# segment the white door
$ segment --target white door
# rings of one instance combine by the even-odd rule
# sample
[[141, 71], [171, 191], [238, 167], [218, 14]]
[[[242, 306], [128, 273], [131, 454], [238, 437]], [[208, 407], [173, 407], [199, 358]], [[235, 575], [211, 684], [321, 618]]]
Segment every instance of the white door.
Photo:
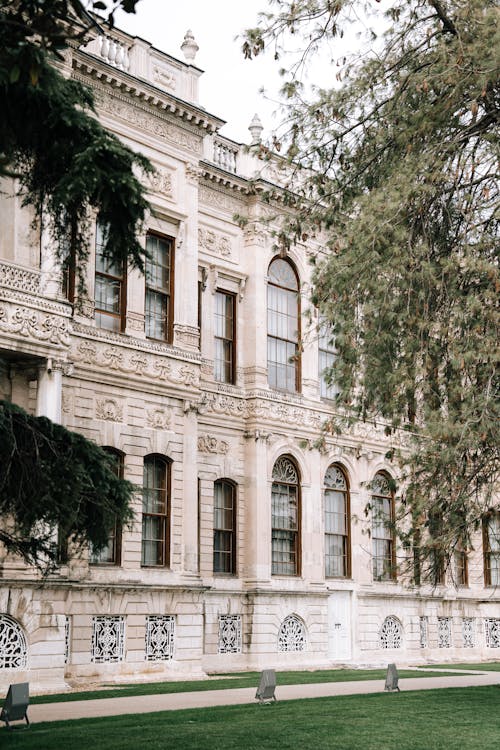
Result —
[[345, 591], [340, 591], [330, 595], [328, 602], [328, 631], [329, 635], [328, 646], [328, 653], [330, 659], [337, 660], [347, 660], [351, 658], [351, 592]]

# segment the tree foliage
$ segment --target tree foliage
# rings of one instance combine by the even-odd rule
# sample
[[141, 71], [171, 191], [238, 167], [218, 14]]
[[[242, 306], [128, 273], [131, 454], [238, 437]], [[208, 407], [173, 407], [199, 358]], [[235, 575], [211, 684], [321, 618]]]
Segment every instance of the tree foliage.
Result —
[[[271, 47], [277, 60], [293, 45], [300, 48], [293, 64], [283, 67], [286, 123], [273, 142], [295, 167], [290, 189], [296, 197], [296, 215], [287, 220], [279, 238], [284, 249], [310, 232], [326, 237], [325, 258], [318, 260], [314, 273], [314, 302], [331, 324], [338, 355], [331, 375], [339, 388], [340, 417], [327, 425], [330, 430], [351, 419], [376, 419], [401, 434], [406, 448], [390, 457], [400, 462], [400, 532], [405, 546], [415, 545], [416, 567], [436, 579], [458, 545], [470, 550], [472, 534], [492, 507], [498, 507], [498, 369], [498, 290], [498, 129], [500, 104], [498, 6], [493, 0], [406, 0], [379, 5], [355, 0], [270, 0], [276, 11], [261, 15], [258, 27], [247, 32], [243, 51], [248, 58]], [[343, 33], [368, 28], [368, 48], [331, 64], [338, 81], [330, 88], [307, 88], [300, 76], [310, 54], [340, 42]]]
[[87, 38], [90, 29], [102, 31], [87, 9], [106, 11], [109, 24], [117, 7], [133, 13], [138, 0], [121, 0], [113, 3], [89, 2], [85, 5], [78, 0], [6, 0], [0, 12], [0, 175], [16, 176], [24, 203], [34, 206], [38, 217], [51, 226], [61, 259], [67, 263], [69, 258], [80, 269], [88, 254], [88, 221], [90, 208], [99, 213], [101, 223], [108, 225], [106, 253], [118, 264], [128, 262], [143, 269], [143, 251], [137, 237], [148, 206], [144, 187], [134, 172], [148, 173], [153, 169], [145, 157], [135, 153], [102, 127], [95, 116], [93, 95], [89, 88], [64, 76], [57, 66], [69, 44], [77, 45]]
[[112, 460], [104, 450], [83, 436], [52, 422], [48, 418], [30, 416], [20, 408], [5, 401], [0, 401], [0, 515], [5, 521], [0, 530], [0, 540], [9, 552], [21, 555], [26, 562], [48, 573], [58, 562], [58, 538], [68, 540], [75, 550], [90, 544], [95, 550], [103, 549], [117, 521], [124, 526], [132, 521], [130, 502], [134, 488], [131, 483], [118, 477]]

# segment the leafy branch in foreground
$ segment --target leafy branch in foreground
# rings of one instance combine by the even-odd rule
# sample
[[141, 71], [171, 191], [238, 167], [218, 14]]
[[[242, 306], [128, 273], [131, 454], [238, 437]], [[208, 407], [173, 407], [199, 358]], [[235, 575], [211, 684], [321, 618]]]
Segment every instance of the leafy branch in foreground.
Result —
[[[498, 205], [498, 132], [500, 103], [498, 7], [491, 0], [414, 0], [392, 4], [385, 17], [379, 7], [356, 0], [302, 0], [274, 3], [278, 12], [261, 15], [260, 25], [246, 34], [244, 53], [251, 57], [270, 46], [280, 58], [292, 39], [304, 42], [298, 54], [300, 67], [322, 42], [337, 42], [350, 21], [369, 11], [370, 43], [363, 53], [339, 61], [340, 84], [333, 88], [313, 88], [309, 96], [295, 65], [283, 70], [286, 124], [275, 137], [295, 172], [288, 187], [297, 197], [298, 213], [286, 220], [280, 238], [284, 245], [308, 232], [325, 238], [325, 255], [315, 263], [313, 301], [330, 324], [338, 355], [331, 373], [339, 391], [338, 401], [347, 416], [344, 423], [354, 419], [384, 420], [391, 430], [406, 431], [405, 447], [390, 456], [400, 464], [400, 514], [397, 525], [405, 546], [413, 548], [419, 569], [433, 581], [456, 549], [471, 549], [471, 535], [491, 509], [498, 508], [499, 452], [498, 445], [499, 403], [498, 336], [499, 332]], [[378, 39], [372, 31], [384, 27]]]
[[[0, 175], [16, 177], [24, 203], [34, 206], [37, 217], [53, 230], [61, 262], [74, 262], [79, 272], [88, 255], [88, 219], [91, 210], [97, 212], [102, 223], [108, 225], [106, 254], [117, 264], [129, 263], [142, 270], [144, 252], [136, 237], [149, 207], [144, 187], [133, 171], [147, 173], [154, 170], [146, 158], [132, 151], [101, 125], [95, 116], [93, 95], [89, 88], [64, 76], [56, 66], [68, 44], [81, 42], [96, 23], [79, 0], [12, 0], [3, 5], [0, 15]], [[136, 2], [113, 3], [89, 2], [88, 7], [99, 10], [108, 9], [111, 16], [116, 6], [133, 13]]]
[[7, 521], [0, 529], [0, 541], [9, 553], [16, 554], [45, 573], [50, 572], [58, 563], [58, 538], [68, 540], [76, 550], [90, 545], [96, 552], [106, 546], [109, 534], [118, 522], [123, 526], [131, 523], [133, 516], [130, 504], [134, 487], [131, 483], [118, 477], [112, 460], [108, 454], [96, 444], [79, 434], [68, 430], [44, 417], [33, 417], [20, 408], [6, 401], [0, 401], [0, 516]]

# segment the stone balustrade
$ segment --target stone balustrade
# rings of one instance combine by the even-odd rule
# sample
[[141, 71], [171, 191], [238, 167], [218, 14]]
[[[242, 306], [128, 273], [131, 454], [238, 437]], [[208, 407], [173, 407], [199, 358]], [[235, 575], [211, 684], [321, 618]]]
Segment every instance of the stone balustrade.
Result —
[[99, 35], [95, 41], [97, 45], [96, 53], [107, 63], [121, 70], [128, 71], [130, 67], [129, 48], [117, 40], [111, 37], [104, 35]]
[[221, 138], [215, 137], [213, 143], [213, 161], [216, 165], [229, 172], [233, 173], [237, 173], [237, 155], [239, 150], [239, 146], [227, 140]]

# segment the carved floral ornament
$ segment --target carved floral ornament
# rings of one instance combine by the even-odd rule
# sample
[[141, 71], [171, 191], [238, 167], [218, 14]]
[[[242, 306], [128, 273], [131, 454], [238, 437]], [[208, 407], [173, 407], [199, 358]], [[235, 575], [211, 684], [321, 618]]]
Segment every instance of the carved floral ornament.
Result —
[[299, 481], [297, 471], [291, 460], [285, 457], [280, 457], [275, 463], [273, 468], [272, 475], [273, 481], [282, 482], [290, 484], [298, 484]]
[[173, 197], [173, 193], [172, 174], [164, 169], [156, 167], [155, 171], [147, 176], [146, 180], [147, 186], [149, 190], [167, 197]]
[[7, 287], [33, 294], [39, 293], [40, 287], [40, 271], [33, 271], [18, 267], [4, 262], [0, 262], [0, 287]]
[[338, 467], [334, 466], [330, 466], [325, 473], [325, 477], [324, 481], [325, 487], [330, 489], [347, 490], [347, 486], [346, 479], [342, 471]]
[[169, 427], [171, 422], [170, 414], [160, 409], [154, 409], [146, 412], [147, 420], [147, 424], [151, 427], [155, 429], [165, 429]]

